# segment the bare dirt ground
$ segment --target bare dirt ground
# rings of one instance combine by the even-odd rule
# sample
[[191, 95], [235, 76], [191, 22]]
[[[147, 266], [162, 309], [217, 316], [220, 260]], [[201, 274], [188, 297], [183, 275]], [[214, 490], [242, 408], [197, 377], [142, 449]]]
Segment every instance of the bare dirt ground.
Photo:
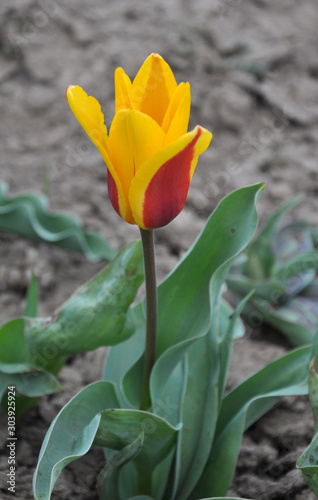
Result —
[[[275, 2], [268, 0], [171, 0], [147, 1], [97, 0], [93, 2], [62, 0], [2, 0], [0, 7], [0, 127], [1, 147], [0, 180], [7, 182], [12, 194], [27, 190], [43, 191], [49, 196], [51, 209], [65, 211], [82, 218], [86, 228], [99, 231], [117, 250], [138, 237], [137, 229], [126, 224], [115, 214], [107, 197], [105, 165], [69, 110], [64, 95], [67, 84], [78, 84], [101, 102], [108, 127], [113, 115], [113, 72], [121, 65], [132, 78], [150, 52], [158, 52], [170, 63], [178, 81], [190, 81], [192, 90], [191, 126], [202, 124], [214, 133], [212, 145], [199, 161], [185, 210], [173, 223], [157, 232], [157, 257], [160, 280], [170, 270], [192, 241], [219, 200], [233, 189], [263, 180], [267, 186], [258, 205], [261, 221], [283, 202], [297, 193], [304, 193], [304, 199], [293, 215], [317, 224], [318, 192], [317, 147], [318, 137], [318, 6], [316, 0], [282, 0]], [[313, 426], [310, 408], [305, 397], [283, 399], [244, 436], [236, 474], [230, 491], [231, 495], [263, 500], [309, 500], [314, 498], [294, 464], [311, 439]], [[12, 235], [0, 234], [0, 323], [22, 313], [26, 288], [32, 271], [38, 276], [41, 290], [40, 315], [49, 315], [80, 285], [105, 265], [90, 263], [83, 257], [41, 243], [31, 242]], [[82, 386], [99, 378], [105, 353], [104, 347], [98, 351], [72, 357], [59, 376], [63, 392], [44, 398], [19, 422], [17, 454], [18, 464], [16, 499], [30, 500], [32, 476], [45, 432], [57, 412]], [[263, 327], [249, 328], [247, 337], [237, 342], [234, 351], [230, 379], [232, 385], [284, 353], [289, 347], [276, 333]], [[93, 500], [96, 476], [102, 462], [102, 452], [96, 449], [66, 469], [58, 481], [52, 499]], [[5, 415], [1, 412], [0, 492], [2, 500], [12, 498], [6, 487], [7, 459], [5, 447]]]

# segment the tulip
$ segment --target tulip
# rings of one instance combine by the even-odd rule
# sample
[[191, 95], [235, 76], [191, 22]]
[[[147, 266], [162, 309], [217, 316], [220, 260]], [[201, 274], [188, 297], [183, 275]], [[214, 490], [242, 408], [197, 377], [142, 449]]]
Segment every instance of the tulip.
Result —
[[68, 86], [66, 94], [71, 110], [101, 154], [108, 168], [108, 186], [109, 196], [114, 208], [121, 217], [130, 224], [136, 224], [143, 229], [152, 229], [164, 226], [174, 219], [182, 210], [186, 201], [190, 184], [199, 156], [208, 146], [212, 137], [210, 132], [199, 126], [187, 133], [190, 110], [190, 83], [177, 84], [172, 71], [162, 57], [157, 54], [151, 54], [143, 64], [132, 82], [121, 67], [115, 71], [115, 115], [108, 135], [100, 105], [94, 97], [87, 95], [80, 86]]

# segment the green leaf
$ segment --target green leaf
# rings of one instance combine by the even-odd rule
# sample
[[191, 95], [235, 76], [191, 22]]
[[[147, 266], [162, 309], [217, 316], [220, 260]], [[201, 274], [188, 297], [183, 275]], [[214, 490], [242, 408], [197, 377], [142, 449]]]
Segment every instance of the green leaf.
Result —
[[309, 446], [299, 458], [296, 464], [296, 468], [300, 469], [306, 482], [315, 494], [318, 495], [318, 376], [316, 362], [316, 358], [313, 358], [309, 367], [309, 397], [311, 406], [313, 411], [315, 426], [315, 434], [312, 441]]
[[264, 184], [256, 184], [235, 191], [223, 199], [208, 220], [205, 227], [192, 246], [170, 275], [164, 280], [158, 288], [158, 304], [159, 312], [158, 331], [158, 356], [174, 345], [181, 341], [199, 336], [199, 332], [203, 330], [207, 331], [210, 321], [210, 314], [204, 314], [202, 319], [200, 313], [209, 309], [209, 284], [212, 275], [222, 264], [236, 255], [245, 247], [255, 231], [257, 224], [257, 215], [255, 209], [255, 202], [263, 188]]
[[290, 296], [300, 293], [303, 290], [309, 285], [314, 278], [318, 267], [318, 252], [311, 252], [301, 254], [294, 257], [288, 261], [278, 265], [275, 270], [275, 275], [283, 284], [287, 289]]
[[310, 404], [313, 412], [315, 427], [318, 431], [318, 375], [317, 371], [316, 358], [313, 358], [309, 366], [309, 375], [308, 380], [309, 392], [309, 396]]
[[55, 352], [56, 358], [74, 353], [92, 350], [103, 345], [112, 345], [123, 341], [134, 333], [134, 321], [128, 308], [134, 299], [138, 289], [143, 280], [143, 269], [141, 245], [139, 241], [125, 247], [110, 264], [91, 280], [76, 291], [60, 310], [49, 319], [26, 319], [25, 334], [27, 343], [36, 363], [37, 356], [44, 352]]
[[122, 343], [114, 346], [109, 349], [106, 359], [103, 372], [103, 379], [114, 383], [119, 400], [122, 408], [133, 407], [138, 408], [140, 399], [142, 385], [137, 378], [132, 377], [126, 382], [124, 391], [124, 379], [127, 372], [136, 364], [143, 354], [145, 342], [145, 316], [142, 306], [142, 302], [132, 309], [132, 318], [134, 322], [134, 334], [129, 339]]
[[32, 397], [37, 397], [57, 392], [61, 389], [59, 384], [55, 377], [50, 373], [46, 371], [34, 370], [29, 372], [21, 373], [5, 373], [0, 370], [0, 401], [7, 390], [8, 386], [13, 385], [15, 386], [18, 393], [25, 396]]
[[309, 486], [316, 496], [318, 495], [318, 433], [316, 433], [312, 441], [309, 446], [301, 456], [296, 463], [296, 467], [302, 471], [303, 477]]
[[130, 499], [131, 500], [154, 500], [151, 497], [143, 495], [137, 495], [139, 496], [135, 496]]
[[36, 277], [33, 273], [32, 278], [28, 289], [26, 303], [24, 314], [27, 317], [35, 317], [37, 316], [38, 294], [38, 285]]
[[46, 197], [41, 194], [29, 193], [11, 198], [8, 198], [6, 194], [6, 184], [1, 183], [0, 186], [0, 231], [11, 232], [30, 238], [56, 244], [64, 248], [82, 252], [92, 261], [97, 261], [102, 259], [111, 260], [115, 256], [114, 252], [103, 238], [97, 233], [84, 231], [79, 221], [74, 217], [64, 214], [57, 214], [49, 213], [47, 207], [48, 203]]
[[134, 441], [123, 448], [118, 452], [111, 450], [108, 453], [108, 459], [106, 464], [99, 475], [98, 481], [103, 481], [108, 478], [113, 473], [115, 469], [124, 465], [134, 458], [139, 454], [142, 449], [144, 441], [144, 430], [142, 429], [137, 437]]
[[210, 456], [203, 473], [189, 499], [194, 500], [209, 491], [217, 495], [225, 495], [230, 485], [234, 472], [243, 431], [264, 414], [280, 396], [304, 394], [307, 392], [307, 369], [312, 350], [308, 347], [303, 347], [291, 352], [270, 364], [235, 388], [226, 395], [223, 401], [220, 412], [213, 445]]
[[[114, 450], [124, 450], [125, 459], [131, 454], [130, 458], [134, 458], [134, 464], [138, 471], [144, 475], [150, 474], [153, 468], [169, 454], [175, 445], [177, 430], [171, 426], [163, 419], [150, 413], [134, 410], [116, 410], [119, 404], [113, 384], [105, 381], [101, 381], [90, 385], [78, 393], [60, 412], [50, 426], [41, 449], [37, 468], [34, 477], [34, 495], [37, 500], [48, 500], [56, 480], [66, 465], [86, 453], [93, 443]], [[142, 430], [144, 434], [144, 443], [139, 442], [140, 449], [138, 454], [131, 453], [133, 444], [140, 435]], [[113, 453], [110, 459], [114, 460]]]
[[275, 303], [280, 301], [286, 297], [287, 291], [283, 285], [278, 279], [274, 278], [270, 278], [262, 281], [254, 280], [243, 275], [239, 274], [235, 274], [231, 271], [226, 279], [227, 284], [229, 288], [233, 293], [237, 294], [241, 297], [245, 296], [255, 289], [255, 297], [265, 300], [272, 303], [274, 297]]
[[52, 423], [47, 433], [41, 449], [37, 466], [33, 480], [33, 489], [35, 500], [49, 500], [54, 485], [61, 472], [66, 465], [83, 455], [89, 450], [94, 440], [101, 418], [101, 413], [108, 408], [115, 408], [119, 405], [113, 385], [105, 381], [101, 381], [90, 385], [81, 391], [64, 406]]
[[[158, 408], [162, 402], [159, 394], [164, 390], [164, 380], [168, 380], [171, 374], [184, 355], [196, 336], [200, 337], [200, 331], [206, 334], [210, 323], [209, 286], [210, 279], [214, 269], [238, 251], [242, 249], [252, 235], [257, 223], [257, 217], [254, 205], [256, 199], [263, 187], [262, 183], [236, 191], [224, 199], [216, 210], [211, 216], [206, 227], [188, 252], [172, 272], [158, 288], [159, 300], [158, 354], [165, 349], [167, 358], [163, 361], [162, 369], [158, 375], [158, 393], [154, 400], [154, 405]], [[143, 310], [143, 303], [138, 303], [134, 310], [138, 318], [138, 326], [136, 334], [130, 339], [124, 343], [111, 348], [107, 357], [104, 370], [103, 378], [114, 382], [119, 392], [123, 389], [130, 406], [139, 407], [140, 397], [142, 356], [144, 348], [145, 317]], [[175, 422], [177, 413], [164, 416], [171, 422]], [[182, 342], [186, 331], [189, 338]], [[222, 306], [222, 320], [224, 325], [224, 310]], [[172, 352], [167, 352], [170, 344]], [[239, 227], [235, 226], [239, 219]], [[222, 245], [226, 249], [224, 253]]]
[[135, 410], [112, 409], [107, 411], [102, 412], [99, 427], [94, 440], [94, 444], [115, 450], [121, 450], [135, 441], [142, 430], [144, 433], [144, 439], [142, 447], [139, 454], [134, 458], [134, 463], [138, 471], [142, 474], [149, 475], [153, 470], [170, 452], [173, 448], [176, 442], [177, 430], [170, 425], [166, 420], [151, 413]]
[[[30, 359], [29, 351], [24, 338], [24, 318], [17, 318], [2, 325], [0, 329], [0, 402], [5, 395], [9, 385], [15, 385], [18, 395], [26, 396], [31, 398], [53, 393], [60, 390], [60, 386], [54, 375], [57, 373], [61, 365], [61, 358], [50, 362], [49, 370], [39, 369], [39, 367], [34, 366]], [[19, 403], [19, 415], [22, 415], [22, 409], [29, 406], [26, 401], [21, 399]], [[5, 407], [5, 398], [3, 404]]]
[[108, 499], [117, 500], [121, 500], [119, 493], [119, 477], [120, 469], [117, 468], [109, 478], [105, 478], [102, 473], [103, 473], [103, 468], [99, 475], [97, 481], [97, 487], [98, 495], [100, 500], [110, 500]]
[[233, 313], [230, 321], [228, 327], [227, 331], [222, 340], [220, 347], [219, 358], [220, 356], [220, 370], [218, 380], [219, 404], [220, 405], [222, 400], [225, 388], [227, 378], [228, 370], [232, 348], [233, 341], [234, 339], [236, 322], [240, 315], [243, 309], [253, 293], [252, 292], [244, 298], [237, 307]]
[[[185, 256], [173, 271], [161, 284], [158, 288], [158, 342], [157, 347], [158, 357], [151, 376], [151, 393], [153, 404], [155, 405], [173, 369], [185, 354], [188, 348], [200, 337], [207, 334], [211, 321], [211, 310], [209, 292], [210, 280], [214, 272], [240, 252], [248, 242], [253, 234], [257, 224], [257, 216], [255, 208], [255, 201], [264, 187], [261, 183], [235, 191], [223, 199], [210, 217], [204, 229]], [[220, 290], [227, 270], [226, 266], [223, 277], [219, 281], [218, 285]]]
[[[236, 320], [249, 297], [246, 297], [238, 307], [231, 319], [226, 333], [219, 344], [219, 339], [216, 333], [217, 325], [216, 321], [212, 321], [209, 333], [194, 344], [189, 350], [187, 355], [188, 363], [188, 370], [187, 377], [188, 383], [183, 402], [182, 428], [179, 433], [178, 445], [179, 475], [178, 479], [179, 485], [176, 499], [181, 500], [186, 498], [200, 478], [210, 453], [214, 438], [220, 402], [222, 397], [226, 379], [235, 328]], [[210, 295], [215, 317], [217, 314], [217, 304], [220, 287], [219, 279], [222, 279], [225, 269], [220, 268], [214, 275], [211, 281]], [[226, 265], [221, 267], [230, 267]]]
[[26, 344], [24, 336], [24, 330], [25, 320], [22, 318], [16, 318], [4, 324], [0, 327], [0, 369], [3, 370], [5, 365], [16, 365], [13, 371], [24, 371], [30, 368], [30, 356], [27, 344]]
[[247, 259], [243, 269], [244, 274], [253, 279], [260, 280], [271, 276], [273, 267], [275, 262], [275, 256], [273, 246], [273, 240], [279, 223], [283, 216], [289, 209], [300, 201], [301, 196], [296, 196], [287, 202], [269, 218], [250, 244], [246, 252]]
[[178, 469], [176, 479], [177, 493], [175, 499], [180, 500], [185, 499], [198, 480], [203, 470], [210, 451], [213, 440], [218, 410], [218, 378], [219, 372], [218, 345], [215, 333], [212, 328], [208, 334], [202, 337], [189, 348], [187, 355], [187, 384], [182, 403], [182, 427], [178, 436]]
[[275, 236], [274, 243], [275, 254], [278, 262], [281, 263], [287, 262], [293, 259], [299, 255], [309, 253], [313, 251], [315, 246], [311, 225], [306, 222], [300, 221], [292, 221], [284, 227], [279, 230]]
[[252, 297], [251, 302], [252, 308], [246, 307], [246, 315], [248, 319], [250, 313], [252, 318], [256, 313], [258, 322], [266, 322], [277, 329], [282, 332], [292, 345], [299, 346], [312, 343], [315, 329], [317, 325], [316, 321], [318, 316], [316, 300], [311, 301], [300, 296], [287, 302], [286, 305], [275, 308], [268, 301], [260, 299], [256, 297]]
[[[235, 310], [232, 306], [222, 299], [220, 302], [219, 317], [219, 335], [223, 340], [223, 338], [228, 330], [229, 326]], [[242, 319], [238, 316], [233, 327], [234, 328], [233, 335], [235, 339], [243, 337], [245, 333], [245, 328]]]

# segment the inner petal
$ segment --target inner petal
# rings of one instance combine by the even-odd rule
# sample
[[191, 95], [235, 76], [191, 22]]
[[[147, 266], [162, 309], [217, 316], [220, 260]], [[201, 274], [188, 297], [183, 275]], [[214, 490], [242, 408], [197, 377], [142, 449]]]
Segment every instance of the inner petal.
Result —
[[164, 139], [164, 134], [160, 126], [149, 116], [136, 110], [120, 110], [115, 116], [112, 123], [109, 134], [108, 148], [109, 156], [112, 162], [123, 187], [124, 194], [127, 199], [131, 182], [137, 171], [143, 163], [149, 159], [159, 150], [163, 147]]
[[159, 125], [161, 125], [170, 101], [177, 87], [177, 85], [172, 70], [162, 57], [157, 54], [151, 54], [146, 60], [140, 69], [133, 82], [132, 93], [132, 99], [133, 107], [152, 117]]
[[131, 90], [132, 86], [130, 78], [126, 74], [124, 70], [120, 67], [115, 70], [115, 74], [114, 78], [115, 82], [115, 113], [123, 109], [131, 109]]

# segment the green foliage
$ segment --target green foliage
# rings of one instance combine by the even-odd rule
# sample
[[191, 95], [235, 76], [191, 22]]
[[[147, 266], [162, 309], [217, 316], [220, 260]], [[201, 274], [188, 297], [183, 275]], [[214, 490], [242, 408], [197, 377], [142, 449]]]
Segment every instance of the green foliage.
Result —
[[[13, 319], [0, 327], [0, 400], [9, 385], [15, 385], [19, 394], [30, 397], [39, 396], [57, 391], [60, 387], [55, 377], [69, 354], [91, 350], [102, 345], [113, 345], [126, 339], [134, 333], [134, 316], [130, 307], [143, 280], [142, 251], [140, 241], [126, 246], [110, 264], [91, 280], [78, 289], [50, 319], [35, 318], [37, 307], [37, 287], [36, 278], [32, 278], [27, 297], [25, 317]], [[19, 409], [23, 412], [23, 405], [20, 401]]]
[[280, 396], [307, 394], [307, 367], [313, 350], [309, 347], [302, 347], [273, 362], [229, 392], [223, 399], [220, 410], [212, 448], [203, 473], [190, 499], [193, 500], [208, 491], [213, 491], [214, 494], [225, 495], [230, 485], [233, 475], [243, 432], [267, 411]]
[[46, 197], [41, 194], [29, 193], [10, 198], [6, 194], [6, 184], [2, 183], [0, 186], [0, 231], [17, 233], [22, 236], [55, 244], [67, 249], [74, 250], [83, 253], [88, 258], [93, 261], [98, 261], [103, 259], [110, 260], [116, 255], [104, 238], [97, 233], [85, 231], [77, 219], [69, 215], [58, 213], [59, 214], [50, 213], [47, 208], [48, 202]]
[[24, 310], [24, 315], [27, 317], [33, 318], [37, 316], [38, 296], [38, 285], [37, 280], [34, 274], [32, 274], [31, 282], [30, 283], [27, 294], [25, 312]]
[[38, 355], [54, 346], [59, 356], [91, 350], [103, 345], [113, 345], [125, 340], [134, 333], [134, 324], [129, 312], [129, 308], [135, 297], [138, 289], [143, 280], [142, 252], [140, 243], [136, 242], [129, 245], [122, 250], [114, 260], [95, 277], [76, 291], [64, 305], [49, 319], [25, 319], [25, 335], [30, 349], [36, 360]]
[[[233, 477], [243, 431], [268, 410], [280, 396], [307, 393], [307, 366], [316, 350], [315, 346], [299, 348], [261, 370], [225, 395], [224, 392], [233, 340], [243, 332], [238, 317], [249, 296], [244, 299], [234, 311], [227, 306], [222, 297], [226, 275], [234, 260], [247, 244], [252, 236], [257, 224], [255, 202], [263, 186], [257, 185], [238, 190], [225, 198], [211, 216], [202, 232], [178, 265], [158, 288], [159, 315], [158, 328], [158, 351], [150, 382], [151, 406], [148, 411], [140, 411], [140, 406], [145, 338], [145, 317], [143, 300], [130, 309], [130, 320], [135, 332], [124, 342], [112, 347], [107, 357], [102, 381], [85, 388], [62, 409], [52, 424], [42, 448], [34, 481], [35, 499], [49, 499], [55, 481], [64, 466], [85, 453], [92, 444], [103, 446], [107, 464], [99, 474], [98, 489], [101, 500], [187, 500], [224, 498]], [[125, 322], [122, 335], [130, 329]]]
[[[309, 397], [313, 413], [315, 428], [315, 432], [312, 441], [308, 447], [300, 457], [297, 462], [296, 467], [301, 470], [302, 473], [305, 480], [317, 497], [318, 493], [318, 377], [316, 361], [316, 355], [312, 360], [309, 367], [309, 378], [308, 382], [309, 388]], [[318, 329], [317, 331], [317, 338], [318, 340]]]
[[311, 343], [318, 324], [318, 281], [315, 276], [318, 265], [318, 256], [316, 236], [317, 230], [305, 222], [293, 222], [284, 227], [279, 229], [280, 222], [285, 213], [299, 201], [300, 197], [296, 197], [286, 203], [269, 218], [262, 229], [258, 233], [243, 255], [239, 257], [232, 267], [226, 281], [230, 289], [234, 294], [238, 301], [251, 291], [256, 290], [244, 311], [245, 318], [250, 326], [258, 326], [263, 322], [270, 324], [282, 332], [292, 345], [298, 346]]

